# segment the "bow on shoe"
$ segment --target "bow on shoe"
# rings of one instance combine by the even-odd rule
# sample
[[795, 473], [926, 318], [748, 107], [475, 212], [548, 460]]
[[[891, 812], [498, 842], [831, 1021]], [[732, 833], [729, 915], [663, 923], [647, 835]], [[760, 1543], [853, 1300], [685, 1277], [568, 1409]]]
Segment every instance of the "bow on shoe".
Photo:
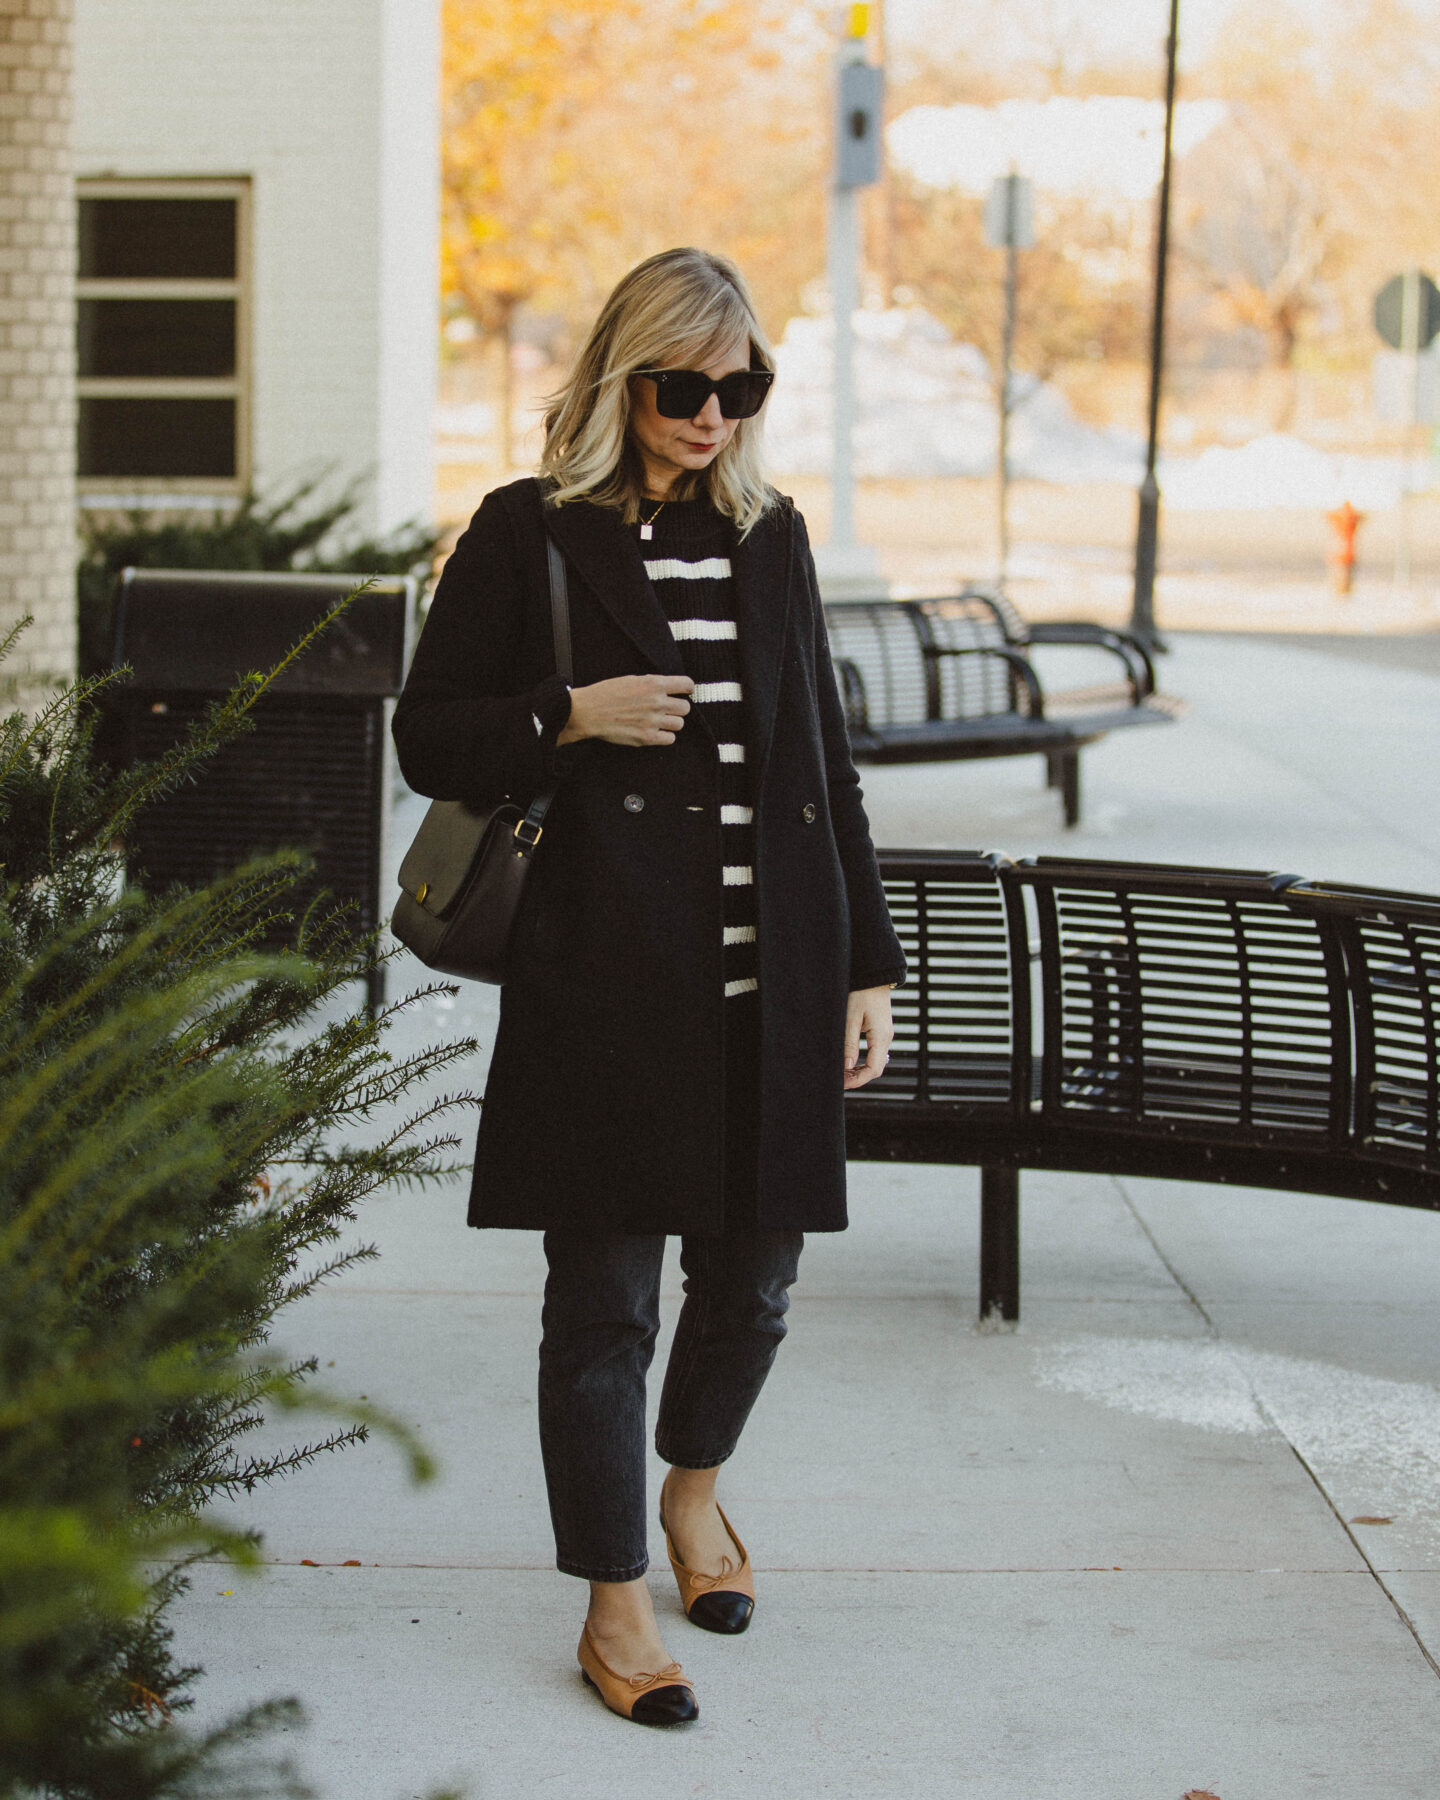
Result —
[[637, 1692], [657, 1683], [670, 1682], [683, 1673], [681, 1666], [678, 1662], [672, 1662], [663, 1669], [656, 1673], [637, 1672], [625, 1678]]
[[738, 1573], [740, 1566], [728, 1556], [723, 1556], [721, 1570], [718, 1575], [711, 1576], [702, 1572], [687, 1570], [687, 1582], [697, 1595], [723, 1586], [732, 1577]]

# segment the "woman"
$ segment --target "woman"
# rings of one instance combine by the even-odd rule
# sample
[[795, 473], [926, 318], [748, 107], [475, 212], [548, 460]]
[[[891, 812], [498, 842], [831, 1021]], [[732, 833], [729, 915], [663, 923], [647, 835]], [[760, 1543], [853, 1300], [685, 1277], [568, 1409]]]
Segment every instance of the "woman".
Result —
[[[680, 1233], [686, 1295], [665, 1377], [655, 1444], [669, 1469], [659, 1507], [686, 1617], [713, 1632], [743, 1631], [755, 1605], [752, 1565], [715, 1499], [716, 1471], [731, 1453], [781, 1340], [804, 1232], [845, 1229], [843, 1092], [882, 1073], [892, 1035], [889, 992], [905, 969], [888, 917], [835, 684], [803, 521], [761, 476], [758, 430], [774, 366], [741, 276], [726, 259], [683, 248], [649, 258], [617, 285], [547, 417], [542, 475], [489, 493], [446, 564], [393, 723], [401, 770], [419, 793], [489, 805], [556, 789], [517, 924], [477, 1143], [469, 1223], [543, 1230], [548, 1267], [540, 1358], [540, 1432], [559, 1569], [591, 1584], [580, 1666], [611, 1709], [645, 1724], [696, 1718], [694, 1687], [663, 1646], [646, 1585], [645, 1380], [658, 1326], [658, 1286], [666, 1233]], [[555, 673], [545, 536], [562, 549], [569, 574], [574, 688]]]

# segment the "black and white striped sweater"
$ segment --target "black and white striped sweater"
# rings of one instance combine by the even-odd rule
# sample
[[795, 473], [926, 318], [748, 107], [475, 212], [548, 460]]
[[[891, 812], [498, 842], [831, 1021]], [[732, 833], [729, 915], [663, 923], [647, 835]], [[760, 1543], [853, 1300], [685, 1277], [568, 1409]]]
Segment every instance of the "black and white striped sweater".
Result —
[[731, 566], [733, 526], [704, 499], [666, 503], [655, 516], [653, 502], [643, 503], [641, 516], [654, 519], [650, 535], [639, 542], [646, 572], [671, 626], [687, 674], [697, 685], [689, 700], [713, 732], [719, 748], [724, 939], [723, 958], [724, 991], [727, 998], [758, 989], [752, 791], [746, 756], [748, 713], [743, 694]]

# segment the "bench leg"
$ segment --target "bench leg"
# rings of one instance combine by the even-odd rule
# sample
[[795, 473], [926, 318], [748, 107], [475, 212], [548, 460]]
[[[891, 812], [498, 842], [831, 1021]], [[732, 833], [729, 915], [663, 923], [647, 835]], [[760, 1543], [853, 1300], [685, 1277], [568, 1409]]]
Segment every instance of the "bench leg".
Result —
[[1018, 1324], [1020, 1309], [1019, 1213], [1019, 1170], [1006, 1167], [985, 1167], [981, 1169], [980, 1316], [981, 1328], [1012, 1329]]
[[1062, 794], [1065, 827], [1072, 828], [1079, 824], [1081, 813], [1080, 782], [1080, 754], [1078, 749], [1060, 753], [1056, 760], [1059, 767], [1059, 784]]

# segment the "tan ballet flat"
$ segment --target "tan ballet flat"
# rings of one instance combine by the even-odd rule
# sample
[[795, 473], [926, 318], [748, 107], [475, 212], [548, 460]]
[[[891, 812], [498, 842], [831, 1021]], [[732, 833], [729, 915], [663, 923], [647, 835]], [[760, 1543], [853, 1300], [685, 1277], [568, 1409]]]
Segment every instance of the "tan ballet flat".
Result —
[[616, 1714], [642, 1724], [664, 1726], [695, 1720], [700, 1712], [692, 1684], [678, 1663], [673, 1662], [657, 1672], [623, 1676], [611, 1668], [600, 1655], [590, 1635], [587, 1621], [576, 1653], [586, 1684], [596, 1689], [606, 1706]]
[[660, 1522], [665, 1533], [666, 1547], [687, 1619], [708, 1631], [730, 1635], [738, 1634], [747, 1628], [754, 1610], [755, 1595], [753, 1570], [748, 1553], [717, 1503], [717, 1510], [738, 1555], [736, 1561], [725, 1555], [720, 1573], [714, 1576], [690, 1569], [678, 1560], [665, 1518], [662, 1495]]

